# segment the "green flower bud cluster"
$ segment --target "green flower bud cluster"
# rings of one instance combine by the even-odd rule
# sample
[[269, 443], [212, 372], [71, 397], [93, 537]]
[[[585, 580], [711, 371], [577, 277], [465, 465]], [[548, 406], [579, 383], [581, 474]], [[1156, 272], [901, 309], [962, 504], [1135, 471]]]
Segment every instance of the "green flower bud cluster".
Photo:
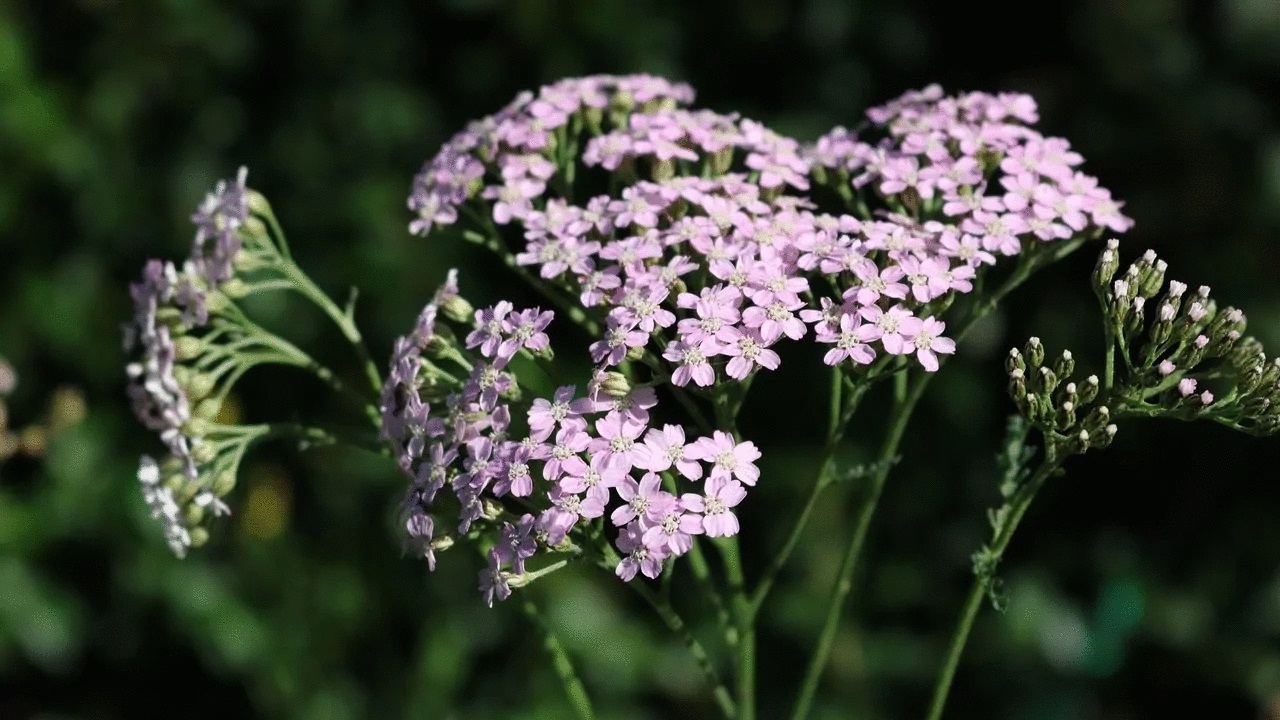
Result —
[[1118, 413], [1146, 416], [1162, 415], [1186, 420], [1204, 418], [1253, 434], [1268, 434], [1280, 428], [1280, 384], [1280, 368], [1272, 369], [1259, 342], [1243, 335], [1247, 319], [1239, 309], [1219, 306], [1205, 285], [1191, 292], [1186, 284], [1172, 279], [1166, 284], [1166, 264], [1149, 250], [1118, 277], [1118, 246], [1113, 240], [1104, 250], [1093, 273], [1094, 288], [1104, 311], [1108, 343], [1108, 388]]
[[1046, 362], [1045, 351], [1039, 338], [1033, 337], [1028, 341], [1024, 350], [1011, 349], [1006, 361], [1006, 371], [1009, 379], [1008, 390], [1020, 413], [1029, 423], [1043, 433], [1046, 443], [1052, 443], [1059, 453], [1080, 454], [1091, 448], [1106, 448], [1117, 434], [1108, 407], [1099, 401], [1100, 380], [1095, 374], [1078, 381], [1071, 379], [1075, 369], [1075, 358], [1068, 349], [1050, 362]]

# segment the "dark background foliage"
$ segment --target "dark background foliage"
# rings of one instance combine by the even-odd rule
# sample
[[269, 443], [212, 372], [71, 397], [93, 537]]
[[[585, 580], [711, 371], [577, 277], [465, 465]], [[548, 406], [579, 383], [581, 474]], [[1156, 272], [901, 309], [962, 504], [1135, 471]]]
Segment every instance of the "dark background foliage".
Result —
[[[492, 299], [508, 279], [467, 249], [408, 236], [404, 197], [417, 166], [468, 119], [494, 111], [518, 91], [569, 74], [648, 71], [691, 81], [703, 106], [743, 112], [806, 140], [907, 89], [938, 81], [948, 89], [1025, 90], [1040, 100], [1044, 132], [1068, 137], [1137, 220], [1124, 252], [1156, 248], [1177, 276], [1249, 311], [1254, 334], [1280, 348], [1277, 232], [1280, 228], [1280, 106], [1265, 89], [1280, 80], [1280, 6], [1271, 0], [1055, 0], [1005, 7], [909, 0], [448, 2], [0, 0], [0, 350], [22, 377], [10, 409], [16, 423], [36, 419], [54, 386], [75, 386], [87, 398], [88, 418], [52, 441], [42, 462], [18, 458], [0, 468], [0, 718], [413, 718], [562, 717], [568, 711], [542, 652], [513, 607], [486, 610], [474, 592], [474, 562], [448, 553], [437, 575], [400, 556], [390, 511], [402, 485], [384, 460], [333, 452], [301, 457], [286, 447], [256, 454], [244, 467], [233, 516], [208, 549], [181, 563], [169, 556], [136, 490], [136, 455], [156, 446], [128, 414], [117, 325], [129, 314], [126, 286], [147, 256], [181, 257], [191, 237], [186, 217], [207, 188], [242, 164], [278, 210], [300, 259], [332, 293], [363, 287], [360, 320], [381, 355], [453, 263], [479, 298]], [[954, 717], [1143, 719], [1191, 709], [1226, 718], [1280, 717], [1280, 490], [1274, 478], [1279, 446], [1196, 425], [1125, 426], [1113, 448], [1077, 461], [1044, 493], [1003, 567], [1009, 610], [981, 618], [953, 699]], [[968, 555], [986, 539], [983, 510], [997, 501], [992, 457], [1007, 412], [1000, 369], [1002, 351], [1033, 333], [1089, 359], [1101, 347], [1085, 252], [1030, 285], [950, 363], [916, 420], [872, 536], [871, 557], [826, 678], [821, 718], [918, 716], [968, 578]], [[617, 584], [583, 573], [534, 587], [608, 718], [709, 715], [698, 676], [680, 649]], [[823, 391], [794, 381], [803, 373], [794, 361], [748, 405], [747, 432], [766, 449], [766, 480], [746, 519], [747, 552], [758, 559], [778, 537], [810, 468]], [[845, 502], [826, 505], [765, 618], [761, 713], [774, 718], [791, 698], [848, 530]], [[262, 370], [240, 396], [246, 417], [285, 418], [328, 412], [320, 388], [304, 377]], [[304, 306], [266, 304], [256, 310], [300, 341], [328, 346], [335, 363], [349, 362], [327, 327]], [[865, 451], [881, 433], [873, 403], [855, 429]]]

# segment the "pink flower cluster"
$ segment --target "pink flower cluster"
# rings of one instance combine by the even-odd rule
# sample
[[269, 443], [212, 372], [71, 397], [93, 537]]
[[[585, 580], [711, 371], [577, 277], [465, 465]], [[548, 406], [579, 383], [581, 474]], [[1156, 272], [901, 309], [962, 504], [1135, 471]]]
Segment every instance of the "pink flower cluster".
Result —
[[[469, 153], [467, 178], [436, 185], [470, 189], [453, 195], [448, 212], [479, 197], [476, 211], [500, 225], [518, 223], [523, 239], [515, 260], [576, 295], [583, 306], [602, 310], [606, 326], [590, 352], [602, 370], [647, 351], [668, 361], [675, 385], [711, 386], [720, 376], [742, 381], [758, 369], [774, 370], [781, 364], [775, 343], [809, 337], [829, 347], [824, 360], [831, 365], [867, 366], [883, 356], [912, 356], [929, 372], [956, 347], [938, 313], [951, 295], [970, 292], [982, 268], [1021, 251], [1026, 242], [1059, 240], [1107, 227], [1121, 231], [1131, 223], [1096, 180], [1075, 170], [1082, 160], [1063, 139], [1043, 137], [1027, 125], [1036, 120], [1035, 104], [1027, 95], [971, 93], [947, 98], [936, 85], [867, 112], [879, 140], [872, 145], [839, 128], [807, 148], [748, 119], [680, 106], [693, 98], [685, 86], [655, 86], [648, 104], [631, 104], [609, 116], [614, 128], [606, 131], [596, 110], [616, 106], [607, 89], [658, 81], [642, 77], [568, 80], [527, 96], [452, 142], [418, 179], [410, 206], [423, 209], [423, 179], [461, 147]], [[581, 165], [611, 171], [614, 190], [574, 204], [547, 182], [565, 168], [545, 133], [529, 140], [528, 128], [547, 116], [547, 103], [561, 109], [552, 115], [556, 149], [589, 133], [582, 145]], [[809, 194], [812, 178], [849, 194], [851, 212], [822, 212]], [[636, 169], [647, 163], [654, 179], [638, 179]], [[412, 229], [423, 233], [431, 227], [420, 214]]]
[[974, 92], [948, 97], [939, 86], [933, 85], [867, 111], [868, 120], [886, 136], [874, 145], [860, 140], [841, 127], [818, 140], [810, 154], [816, 164], [850, 178], [855, 189], [870, 188], [894, 204], [919, 207], [922, 215], [940, 215], [931, 231], [941, 239], [1008, 256], [1019, 254], [1023, 239], [1062, 240], [1095, 227], [1124, 233], [1134, 222], [1120, 212], [1121, 205], [1095, 178], [1076, 169], [1084, 160], [1064, 138], [1045, 137], [1031, 127], [1038, 119], [1036, 104], [1030, 96], [1014, 93], [991, 94]]
[[[526, 561], [540, 550], [559, 547], [580, 524], [604, 518], [617, 529], [616, 546], [622, 557], [616, 571], [623, 580], [660, 574], [665, 560], [688, 552], [694, 535], [723, 536], [739, 532], [734, 509], [759, 478], [757, 447], [718, 430], [712, 436], [688, 440], [681, 426], [650, 421], [658, 397], [653, 387], [640, 386], [618, 393], [594, 385], [584, 397], [572, 386], [560, 387], [551, 398], [538, 398], [527, 404], [516, 401], [518, 379], [509, 372], [509, 361], [520, 352], [536, 353], [549, 348], [545, 329], [553, 313], [536, 309], [519, 311], [506, 302], [478, 310], [460, 349], [440, 326], [442, 308], [458, 300], [456, 278], [453, 274], [423, 311], [413, 334], [398, 339], [382, 399], [383, 433], [412, 484], [402, 507], [409, 545], [434, 568], [434, 550], [440, 546], [433, 513], [439, 492], [448, 488], [459, 506], [457, 534], [488, 527], [498, 534], [480, 584], [489, 604], [510, 594], [510, 581], [525, 572]], [[470, 370], [465, 379], [453, 377], [445, 363]], [[697, 483], [695, 492], [680, 492], [677, 484]]]
[[[482, 518], [503, 524], [503, 539], [492, 551], [484, 586], [491, 599], [505, 594], [503, 579], [521, 573], [529, 553], [559, 544], [574, 526], [606, 515], [621, 529], [615, 544], [626, 555], [618, 574], [656, 576], [664, 559], [688, 550], [691, 535], [736, 533], [732, 509], [755, 479], [755, 447], [719, 432], [687, 443], [679, 426], [649, 426], [656, 384], [705, 388], [780, 367], [779, 342], [811, 339], [826, 348], [824, 362], [862, 372], [870, 365], [911, 359], [931, 373], [956, 346], [941, 315], [957, 294], [970, 293], [985, 268], [1037, 244], [1125, 229], [1130, 223], [1107, 191], [1077, 169], [1082, 160], [1064, 140], [1037, 134], [1035, 104], [1028, 96], [973, 93], [947, 98], [934, 86], [869, 111], [870, 142], [838, 127], [809, 147], [736, 115], [691, 108], [691, 88], [649, 76], [568, 79], [522, 97], [454, 137], [414, 180], [411, 231], [424, 235], [465, 215], [492, 246], [508, 246], [514, 261], [581, 304], [603, 327], [589, 346], [595, 377], [585, 398], [566, 388], [528, 409], [528, 437], [513, 439], [512, 401], [519, 383], [505, 371], [513, 352], [543, 349], [548, 312], [516, 312], [505, 302], [479, 312], [465, 345], [479, 356], [463, 362], [468, 378], [457, 382], [426, 356], [450, 344], [432, 334], [438, 302], [428, 307], [415, 335], [401, 340], [384, 401], [385, 424], [404, 470], [415, 478], [406, 523], [417, 548], [431, 561], [433, 522], [425, 510], [448, 483], [464, 509], [460, 533]], [[650, 383], [611, 398], [601, 380], [629, 360], [644, 361]], [[511, 517], [489, 500], [535, 497], [535, 474], [551, 486], [535, 510]], [[660, 472], [705, 482], [701, 494], [676, 493]]]
[[[559, 143], [569, 142], [566, 137], [571, 125], [575, 135], [589, 122], [599, 127], [605, 112], [614, 109], [624, 112], [637, 105], [651, 108], [693, 102], [692, 87], [649, 75], [618, 76], [598, 75], [561, 80], [534, 93], [524, 92], [499, 112], [472, 123], [464, 130], [453, 136], [433, 159], [429, 160], [415, 179], [408, 206], [417, 217], [410, 228], [413, 233], [427, 234], [434, 227], [456, 223], [460, 206], [481, 192], [484, 198], [493, 201], [495, 218], [500, 222], [523, 218], [533, 207], [533, 200], [544, 193], [547, 183], [559, 170], [552, 159]], [[485, 183], [486, 172], [496, 181]]]

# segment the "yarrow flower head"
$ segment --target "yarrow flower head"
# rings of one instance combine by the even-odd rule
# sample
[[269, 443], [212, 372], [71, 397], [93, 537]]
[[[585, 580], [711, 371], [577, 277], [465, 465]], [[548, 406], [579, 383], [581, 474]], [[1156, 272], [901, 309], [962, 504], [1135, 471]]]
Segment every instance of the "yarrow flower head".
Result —
[[307, 366], [311, 360], [295, 348], [249, 321], [236, 304], [239, 299], [277, 286], [289, 261], [281, 238], [271, 235], [262, 219], [271, 213], [264, 198], [246, 187], [247, 172], [242, 168], [234, 179], [219, 182], [191, 217], [196, 229], [190, 256], [181, 263], [148, 260], [139, 281], [130, 286], [134, 315], [123, 327], [125, 351], [134, 358], [127, 366], [127, 392], [136, 416], [147, 428], [157, 433], [167, 452], [161, 461], [144, 455], [137, 473], [146, 502], [162, 525], [171, 549], [179, 556], [207, 540], [209, 519], [230, 512], [223, 499], [232, 489], [239, 460], [247, 447], [271, 432], [264, 426], [239, 426], [221, 421], [223, 403], [235, 382], [249, 369], [264, 362]]
[[[654, 426], [651, 416], [658, 402], [651, 386], [632, 387], [624, 378], [606, 378], [584, 395], [573, 386], [560, 387], [551, 397], [527, 397], [526, 381], [511, 362], [522, 351], [535, 361], [551, 346], [545, 332], [555, 313], [539, 309], [517, 309], [505, 301], [470, 312], [469, 327], [452, 330], [450, 324], [469, 315], [442, 311], [446, 305], [471, 308], [459, 295], [454, 271], [422, 312], [414, 332], [399, 339], [382, 396], [382, 434], [410, 484], [401, 508], [406, 547], [435, 567], [435, 554], [464, 536], [492, 546], [479, 586], [490, 604], [557, 565], [554, 555], [580, 553], [595, 520], [607, 517], [621, 559], [615, 570], [624, 579], [658, 576], [667, 560], [689, 552], [694, 536], [703, 534], [703, 511], [695, 509], [706, 492], [714, 493], [703, 505], [715, 513], [711, 525], [720, 536], [738, 531], [731, 510], [746, 496], [741, 485], [757, 483], [759, 453], [751, 442], [736, 443], [725, 433], [689, 440], [679, 425]], [[736, 491], [721, 482], [731, 479]]]

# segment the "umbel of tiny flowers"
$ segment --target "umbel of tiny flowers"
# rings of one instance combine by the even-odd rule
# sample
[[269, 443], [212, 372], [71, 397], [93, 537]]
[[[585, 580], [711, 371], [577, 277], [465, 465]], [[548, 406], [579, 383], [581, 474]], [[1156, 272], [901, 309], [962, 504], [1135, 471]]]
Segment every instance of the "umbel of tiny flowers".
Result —
[[592, 378], [580, 394], [575, 386], [562, 386], [550, 397], [536, 397], [528, 379], [552, 351], [545, 332], [555, 313], [537, 308], [522, 310], [505, 301], [477, 310], [460, 295], [453, 270], [421, 315], [412, 333], [397, 339], [381, 402], [383, 436], [411, 484], [400, 509], [408, 549], [435, 568], [436, 554], [463, 538], [480, 549], [487, 559], [478, 584], [489, 605], [575, 558], [608, 559], [619, 578], [658, 577], [668, 560], [690, 551], [694, 535], [731, 536], [740, 530], [734, 509], [759, 478], [756, 447], [717, 430], [709, 437], [689, 439], [680, 425], [656, 423], [656, 381], [634, 384], [618, 373]]
[[[459, 226], [464, 237], [493, 250], [596, 337], [590, 356], [602, 372], [636, 361], [670, 374], [672, 383], [713, 399], [727, 392], [717, 381], [747, 384], [758, 371], [779, 369], [778, 342], [813, 340], [827, 347], [823, 361], [855, 375], [882, 377], [915, 362], [931, 373], [956, 348], [942, 316], [957, 297], [972, 292], [998, 258], [1041, 253], [1060, 245], [1064, 254], [1105, 229], [1124, 230], [1132, 223], [1095, 179], [1078, 171], [1083, 159], [1063, 139], [1043, 137], [1030, 126], [1037, 120], [1034, 102], [1025, 95], [972, 93], [947, 98], [935, 85], [869, 111], [869, 141], [839, 128], [808, 147], [741, 116], [689, 108], [694, 92], [684, 85], [646, 76], [571, 78], [519, 96], [509, 106], [454, 136], [416, 177], [408, 205], [417, 214], [409, 229], [424, 235], [439, 227]], [[823, 209], [828, 195], [844, 207]]]
[[161, 461], [143, 455], [138, 474], [145, 500], [162, 527], [170, 547], [178, 556], [208, 540], [208, 521], [230, 511], [224, 499], [234, 486], [238, 467], [249, 445], [281, 433], [305, 438], [313, 444], [330, 441], [325, 433], [292, 425], [240, 425], [223, 421], [222, 407], [237, 381], [249, 370], [261, 364], [281, 364], [307, 368], [340, 393], [351, 393], [333, 374], [295, 346], [249, 320], [239, 302], [252, 294], [290, 288], [312, 297], [320, 293], [291, 260], [285, 240], [264, 197], [246, 187], [246, 171], [242, 168], [236, 178], [220, 182], [191, 216], [196, 229], [190, 256], [180, 263], [148, 260], [140, 281], [130, 286], [135, 315], [123, 328], [125, 350], [134, 359], [127, 365], [128, 393], [137, 419], [159, 435], [167, 453]]

